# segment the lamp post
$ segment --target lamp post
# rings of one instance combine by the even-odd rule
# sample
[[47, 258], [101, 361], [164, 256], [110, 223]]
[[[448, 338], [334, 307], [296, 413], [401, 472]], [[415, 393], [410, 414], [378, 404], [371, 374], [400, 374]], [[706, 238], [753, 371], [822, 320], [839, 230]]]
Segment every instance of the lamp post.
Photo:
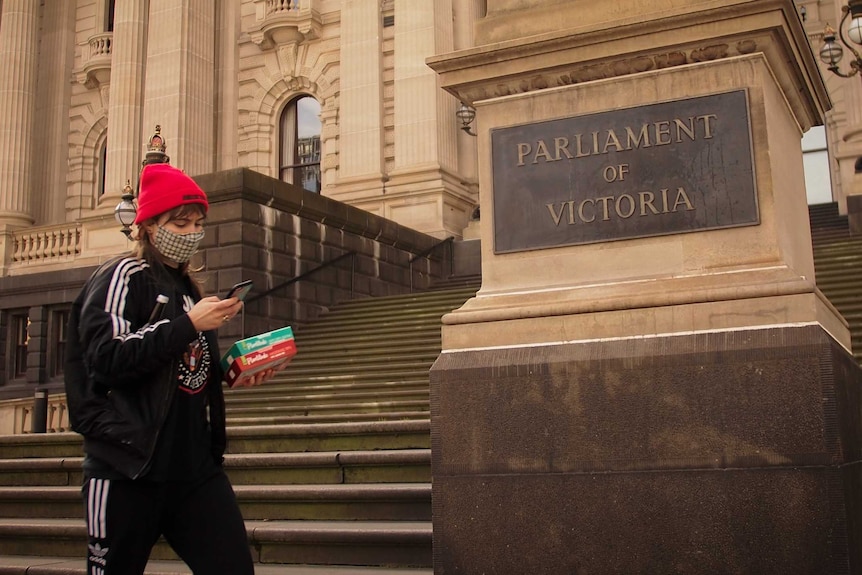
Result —
[[[116, 207], [114, 211], [116, 220], [122, 226], [120, 231], [129, 239], [131, 234], [131, 226], [134, 222], [137, 211], [137, 207], [135, 203], [135, 194], [130, 184], [129, 179], [123, 189], [123, 193], [121, 197], [121, 201]], [[142, 162], [142, 168], [147, 165], [152, 164], [169, 163], [170, 159], [166, 152], [166, 144], [160, 132], [160, 125], [156, 125], [154, 133], [148, 141], [147, 146], [147, 151]]]
[[[862, 68], [862, 57], [855, 47], [849, 43], [845, 37], [845, 24], [850, 17], [850, 22], [846, 29], [846, 35], [852, 43], [858, 46], [862, 46], [862, 0], [848, 0], [847, 4], [841, 7], [842, 17], [838, 27], [838, 41], [836, 41], [836, 31], [827, 24], [824, 33], [824, 43], [819, 52], [819, 56], [831, 72], [841, 77], [848, 78], [858, 74]], [[855, 58], [849, 62], [851, 70], [846, 73], [841, 71], [838, 66], [843, 57], [844, 50], [842, 45], [848, 49]]]

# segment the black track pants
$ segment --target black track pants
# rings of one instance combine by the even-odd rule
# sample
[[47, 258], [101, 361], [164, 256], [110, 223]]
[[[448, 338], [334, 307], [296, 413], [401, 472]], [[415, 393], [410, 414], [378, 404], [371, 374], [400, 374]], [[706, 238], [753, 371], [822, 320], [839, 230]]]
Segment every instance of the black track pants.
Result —
[[126, 480], [87, 479], [82, 487], [89, 538], [87, 575], [143, 575], [152, 547], [162, 534], [179, 557], [183, 559], [195, 575], [254, 575], [253, 563], [244, 524], [231, 486], [223, 470], [199, 482], [170, 482], [160, 483]]

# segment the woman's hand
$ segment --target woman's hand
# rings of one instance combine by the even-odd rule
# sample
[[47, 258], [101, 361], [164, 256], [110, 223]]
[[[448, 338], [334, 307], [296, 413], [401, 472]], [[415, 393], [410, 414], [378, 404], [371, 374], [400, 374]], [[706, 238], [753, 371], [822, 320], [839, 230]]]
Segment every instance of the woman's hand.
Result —
[[275, 372], [275, 369], [269, 368], [255, 374], [245, 379], [238, 382], [234, 387], [250, 387], [262, 384], [263, 383], [271, 378]]
[[199, 300], [188, 313], [188, 315], [197, 331], [205, 331], [217, 329], [229, 321], [239, 312], [242, 307], [242, 303], [236, 298], [221, 299], [216, 296], [210, 296]]

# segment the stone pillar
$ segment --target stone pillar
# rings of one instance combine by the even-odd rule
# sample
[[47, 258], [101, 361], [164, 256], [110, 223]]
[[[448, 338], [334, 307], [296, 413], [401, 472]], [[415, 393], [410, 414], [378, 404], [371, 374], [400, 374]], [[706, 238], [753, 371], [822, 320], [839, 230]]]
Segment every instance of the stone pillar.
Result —
[[458, 104], [457, 100], [440, 89], [438, 77], [423, 62], [429, 56], [450, 51], [454, 48], [453, 6], [451, 0], [395, 0], [396, 24], [394, 58], [394, 163], [387, 189], [390, 198], [386, 203], [385, 216], [438, 237], [461, 234], [474, 201], [464, 175], [459, 171], [458, 158], [459, 127], [455, 114]]
[[66, 221], [65, 201], [66, 197], [66, 174], [68, 167], [69, 108], [71, 97], [71, 85], [69, 81], [73, 68], [74, 46], [75, 4], [67, 2], [46, 3], [44, 10], [44, 19], [39, 72], [35, 137], [35, 149], [42, 150], [40, 157], [40, 169], [34, 172], [33, 200], [32, 205], [33, 215], [37, 224], [54, 224]]
[[450, 52], [453, 48], [452, 4], [450, 0], [395, 0], [395, 11], [397, 19], [394, 54], [395, 132], [394, 174], [405, 171], [426, 170], [431, 167], [452, 171], [457, 166], [456, 147], [458, 126], [455, 116], [456, 100], [449, 94], [439, 89], [439, 80], [434, 71], [424, 64], [424, 58], [428, 55]]
[[237, 144], [239, 104], [238, 103], [238, 39], [240, 31], [240, 0], [226, 0], [218, 4], [216, 32], [217, 46], [217, 70], [218, 80], [216, 84], [219, 88], [220, 97], [217, 122], [218, 132], [218, 153], [216, 171], [231, 169], [238, 166]]
[[5, 0], [0, 6], [0, 21], [3, 25], [0, 29], [0, 181], [3, 191], [0, 195], [0, 223], [15, 226], [26, 226], [33, 222], [31, 208], [34, 118], [35, 114], [39, 39], [39, 0]]
[[361, 0], [345, 0], [341, 7], [341, 55], [339, 84], [340, 88], [339, 102], [340, 106], [339, 168], [340, 180], [345, 183], [360, 180], [380, 183], [384, 172], [382, 153], [384, 148], [383, 127], [383, 99], [382, 52], [380, 44], [382, 21], [378, 3]]
[[135, 184], [140, 170], [144, 137], [141, 122], [143, 107], [143, 95], [145, 72], [145, 54], [147, 27], [146, 0], [130, 0], [116, 3], [115, 7], [110, 88], [108, 111], [108, 136], [107, 140], [104, 194], [100, 203], [105, 207], [113, 210], [119, 200], [127, 180]]
[[215, 4], [210, 0], [151, 0], [147, 48], [147, 81], [145, 89], [144, 126], [160, 125], [169, 143], [167, 152], [173, 165], [192, 175], [213, 172], [215, 151], [214, 130], [215, 96], [214, 84], [215, 66]]
[[862, 371], [851, 355], [847, 324], [816, 287], [802, 166], [801, 133], [821, 120], [830, 102], [792, 0], [731, 0], [719, 6], [699, 0], [637, 0], [574, 2], [488, 0], [489, 16], [476, 24], [478, 47], [430, 59], [445, 88], [477, 107], [483, 284], [476, 297], [443, 319], [443, 352], [431, 370], [434, 574], [583, 573], [587, 574], [862, 573], [862, 466]]

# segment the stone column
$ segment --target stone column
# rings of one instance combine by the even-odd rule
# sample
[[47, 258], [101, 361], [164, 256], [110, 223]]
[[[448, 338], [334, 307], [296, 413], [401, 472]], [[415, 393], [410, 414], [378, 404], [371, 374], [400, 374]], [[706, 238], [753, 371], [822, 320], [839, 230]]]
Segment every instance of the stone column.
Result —
[[23, 226], [33, 223], [31, 211], [33, 140], [38, 60], [39, 0], [3, 0], [0, 15], [0, 116], [0, 185], [3, 191], [0, 195], [0, 225]]
[[144, 135], [142, 131], [141, 118], [143, 107], [143, 89], [145, 74], [145, 52], [147, 25], [146, 0], [129, 0], [116, 3], [114, 19], [110, 89], [108, 112], [108, 133], [106, 155], [106, 168], [104, 194], [100, 202], [104, 207], [113, 209], [117, 203], [127, 180], [135, 184], [141, 165]]
[[344, 0], [341, 9], [341, 45], [339, 113], [340, 118], [339, 167], [340, 180], [345, 183], [357, 180], [371, 180], [380, 182], [384, 172], [382, 153], [384, 147], [383, 128], [383, 95], [382, 56], [380, 43], [382, 22], [378, 2], [370, 2], [363, 0]]
[[453, 48], [452, 4], [450, 0], [395, 0], [396, 27], [394, 56], [395, 60], [395, 134], [394, 173], [409, 170], [436, 168], [453, 171], [457, 165], [456, 147], [458, 127], [455, 115], [457, 101], [439, 88], [439, 79], [433, 70], [424, 64], [424, 59], [431, 55], [450, 52]]
[[238, 41], [240, 26], [240, 0], [226, 0], [219, 3], [216, 28], [217, 48], [217, 70], [218, 80], [216, 84], [221, 96], [219, 104], [217, 124], [218, 136], [218, 146], [216, 171], [231, 169], [237, 167], [238, 103]]
[[214, 88], [215, 66], [215, 4], [210, 0], [151, 0], [147, 48], [147, 81], [145, 89], [144, 125], [150, 129], [158, 123], [168, 144], [167, 152], [173, 165], [192, 175], [212, 172], [214, 168], [215, 145], [214, 136], [215, 92]]
[[69, 132], [69, 110], [71, 95], [71, 84], [69, 80], [73, 68], [74, 46], [75, 4], [68, 2], [50, 2], [45, 5], [38, 85], [35, 144], [37, 150], [42, 150], [39, 169], [34, 172], [33, 215], [37, 224], [54, 224], [66, 221], [65, 203], [67, 186], [66, 180], [69, 152], [68, 138]]

